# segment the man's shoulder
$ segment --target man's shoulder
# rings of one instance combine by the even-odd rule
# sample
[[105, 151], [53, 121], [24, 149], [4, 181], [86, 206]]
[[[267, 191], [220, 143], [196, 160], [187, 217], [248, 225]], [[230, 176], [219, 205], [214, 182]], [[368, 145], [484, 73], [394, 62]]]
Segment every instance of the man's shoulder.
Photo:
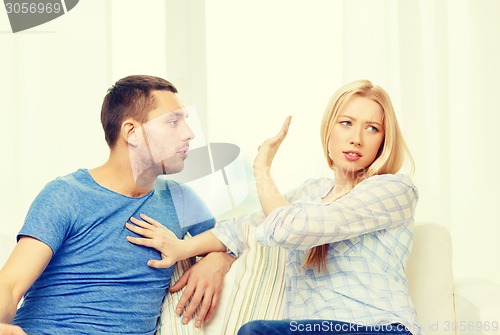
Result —
[[50, 181], [45, 185], [45, 189], [50, 189], [48, 190], [57, 189], [61, 189], [59, 188], [67, 189], [72, 188], [79, 185], [82, 178], [85, 170], [81, 169], [74, 172], [61, 176], [57, 177], [54, 179]]
[[82, 199], [86, 197], [94, 197], [96, 188], [92, 184], [91, 179], [85, 169], [80, 169], [76, 171], [56, 178], [48, 182], [39, 193], [39, 198], [47, 199], [47, 197], [54, 198], [53, 201], [67, 201], [63, 199], [73, 200]]

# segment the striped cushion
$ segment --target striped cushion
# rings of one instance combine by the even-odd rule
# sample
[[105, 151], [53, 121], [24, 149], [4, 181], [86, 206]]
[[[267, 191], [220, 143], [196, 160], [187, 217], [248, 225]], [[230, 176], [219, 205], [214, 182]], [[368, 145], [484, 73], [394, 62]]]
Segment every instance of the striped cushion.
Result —
[[[181, 322], [180, 318], [175, 315], [175, 306], [180, 297], [180, 292], [167, 295], [164, 303], [157, 335], [177, 334], [216, 335], [234, 335], [241, 326], [249, 321], [257, 319], [281, 319], [283, 312], [283, 298], [285, 286], [285, 251], [277, 247], [270, 248], [261, 246], [256, 243], [254, 226], [243, 223], [245, 227], [245, 236], [248, 246], [244, 253], [235, 261], [225, 278], [223, 291], [218, 308], [213, 318], [199, 330], [195, 328], [193, 321], [184, 327]], [[173, 281], [177, 279], [190, 264], [187, 260], [176, 265]]]
[[[167, 293], [163, 305], [158, 328], [156, 334], [159, 335], [181, 335], [179, 334], [187, 335], [200, 335], [205, 333], [194, 327], [194, 322], [191, 322], [187, 325], [183, 325], [180, 317], [176, 315], [175, 310], [177, 302], [180, 300], [183, 290], [173, 293]], [[172, 277], [172, 284], [178, 280], [184, 271], [190, 267], [195, 260], [189, 259], [177, 263], [175, 267], [173, 276]]]

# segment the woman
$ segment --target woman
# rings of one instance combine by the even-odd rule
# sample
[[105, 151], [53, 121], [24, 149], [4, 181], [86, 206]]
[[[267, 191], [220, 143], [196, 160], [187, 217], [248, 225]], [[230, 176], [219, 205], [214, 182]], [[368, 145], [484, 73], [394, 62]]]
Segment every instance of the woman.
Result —
[[[422, 333], [408, 294], [405, 266], [411, 250], [413, 218], [418, 196], [417, 190], [408, 176], [396, 174], [401, 168], [407, 153], [413, 169], [413, 162], [402, 137], [389, 96], [383, 89], [365, 80], [346, 84], [334, 94], [325, 112], [321, 126], [321, 136], [325, 157], [334, 174], [334, 179], [309, 180], [288, 196], [281, 195], [269, 172], [273, 159], [288, 130], [291, 119], [287, 118], [279, 134], [263, 143], [254, 162], [254, 171], [260, 202], [266, 218], [256, 226], [256, 235], [259, 243], [270, 246], [278, 245], [288, 250], [285, 302], [285, 321], [253, 321], [243, 326], [238, 334], [326, 334], [367, 334], [378, 333], [401, 334]], [[164, 255], [161, 261], [150, 261], [149, 266], [160, 267], [168, 266], [179, 260], [211, 251], [229, 250], [238, 253], [239, 228], [229, 222], [220, 222], [213, 230], [186, 241], [180, 241], [157, 222], [145, 216], [140, 217], [147, 222], [133, 218], [127, 228], [147, 238], [128, 238], [131, 243], [156, 247]]]

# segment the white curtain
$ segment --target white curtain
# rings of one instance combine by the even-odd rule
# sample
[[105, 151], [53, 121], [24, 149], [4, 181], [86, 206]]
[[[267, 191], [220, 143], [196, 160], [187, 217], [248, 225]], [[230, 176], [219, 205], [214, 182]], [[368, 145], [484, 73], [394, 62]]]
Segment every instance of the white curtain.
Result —
[[11, 245], [31, 202], [46, 182], [81, 167], [91, 168], [106, 161], [107, 152], [99, 122], [100, 105], [107, 88], [116, 80], [128, 74], [141, 73], [164, 76], [178, 86], [185, 104], [197, 104], [206, 136], [210, 141], [235, 143], [241, 148], [251, 180], [251, 163], [259, 144], [278, 130], [286, 115], [293, 114], [293, 122], [287, 139], [277, 157], [274, 172], [280, 188], [285, 191], [300, 184], [305, 178], [329, 175], [319, 143], [319, 122], [330, 95], [343, 83], [365, 77], [387, 89], [392, 97], [400, 122], [416, 163], [416, 172], [413, 178], [420, 190], [417, 222], [432, 221], [448, 227], [453, 234], [455, 274], [457, 278], [485, 277], [500, 282], [500, 245], [495, 241], [500, 232], [500, 220], [496, 213], [496, 195], [500, 182], [496, 169], [500, 160], [498, 121], [500, 62], [500, 2], [493, 0], [420, 0], [408, 1], [386, 0], [272, 0], [150, 0], [147, 5], [133, 0], [84, 0], [63, 17], [23, 33], [11, 34], [6, 15], [0, 18], [0, 111], [3, 124], [1, 135], [0, 208], [3, 215], [0, 232]]

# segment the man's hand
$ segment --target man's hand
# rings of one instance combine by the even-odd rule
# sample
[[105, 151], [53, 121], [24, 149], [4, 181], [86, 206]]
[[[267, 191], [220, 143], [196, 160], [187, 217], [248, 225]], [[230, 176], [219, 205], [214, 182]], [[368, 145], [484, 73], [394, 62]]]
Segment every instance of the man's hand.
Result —
[[201, 305], [200, 309], [196, 318], [195, 327], [199, 328], [203, 322], [208, 321], [212, 317], [219, 302], [222, 290], [224, 278], [231, 265], [235, 260], [232, 256], [222, 252], [214, 252], [207, 255], [201, 260], [188, 269], [174, 285], [170, 287], [170, 292], [176, 292], [184, 288], [184, 291], [176, 307], [176, 311], [179, 316], [182, 314], [182, 323], [187, 324], [194, 314], [197, 309]]
[[0, 335], [28, 335], [18, 326], [17, 326], [6, 324], [0, 324]]

